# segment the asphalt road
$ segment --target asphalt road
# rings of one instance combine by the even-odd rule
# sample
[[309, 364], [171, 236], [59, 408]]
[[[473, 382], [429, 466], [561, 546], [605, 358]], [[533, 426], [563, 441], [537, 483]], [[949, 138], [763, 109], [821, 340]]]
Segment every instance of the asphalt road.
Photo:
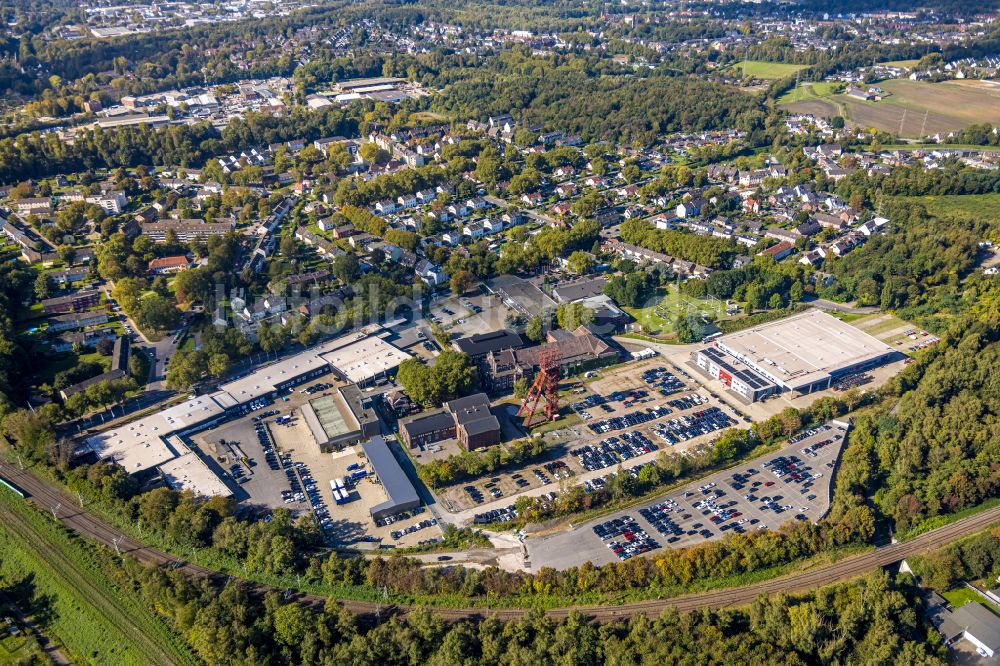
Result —
[[[638, 615], [655, 616], [670, 606], [683, 612], [708, 608], [724, 608], [748, 604], [761, 595], [804, 592], [837, 582], [851, 579], [873, 569], [893, 564], [913, 555], [941, 547], [1000, 521], [1000, 507], [993, 507], [931, 531], [905, 542], [892, 544], [824, 566], [742, 587], [704, 592], [671, 598], [628, 603], [617, 606], [582, 606], [548, 609], [545, 614], [554, 619], [564, 618], [574, 611], [601, 622]], [[205, 577], [221, 583], [230, 577], [184, 561], [147, 546], [119, 532], [77, 505], [60, 490], [49, 486], [30, 473], [5, 464], [0, 469], [0, 477], [12, 482], [28, 493], [35, 504], [49, 512], [60, 506], [57, 515], [67, 526], [110, 547], [116, 547], [144, 562], [164, 566], [171, 566], [193, 576]], [[521, 608], [434, 608], [435, 615], [449, 621], [488, 616], [504, 620], [520, 619], [530, 610]], [[351, 600], [340, 600], [344, 608], [369, 620], [382, 620], [394, 615], [405, 615], [414, 608]], [[328, 601], [323, 596], [286, 592], [286, 598], [318, 609]], [[275, 589], [251, 583], [252, 591], [261, 595]]]

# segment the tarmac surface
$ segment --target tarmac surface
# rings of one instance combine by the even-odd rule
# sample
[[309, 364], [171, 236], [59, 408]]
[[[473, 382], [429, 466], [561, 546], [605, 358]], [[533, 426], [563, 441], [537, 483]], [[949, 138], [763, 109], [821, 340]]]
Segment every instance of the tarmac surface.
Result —
[[[746, 520], [738, 526], [745, 531], [777, 528], [781, 523], [800, 517], [816, 522], [829, 510], [831, 481], [847, 432], [841, 425], [832, 422], [828, 428], [769, 454], [699, 479], [646, 503], [574, 526], [567, 531], [544, 537], [526, 539], [531, 571], [546, 567], [563, 569], [589, 562], [598, 565], [619, 561], [607, 544], [615, 539], [601, 540], [592, 528], [629, 515], [659, 546], [649, 551], [654, 553], [666, 547], [681, 548], [724, 537], [741, 520]], [[676, 502], [676, 508], [667, 515], [685, 532], [672, 544], [666, 540], [673, 535], [661, 535], [639, 510], [664, 502]], [[775, 476], [767, 462], [782, 456], [794, 456], [802, 461], [809, 474], [822, 474], [807, 490], [787, 475]], [[716, 524], [711, 521], [712, 511], [694, 505], [718, 495], [718, 491], [725, 493], [713, 502], [718, 506], [734, 502], [729, 508], [742, 514]], [[818, 449], [812, 458], [801, 450], [837, 435], [841, 438]], [[734, 489], [730, 485], [734, 473], [748, 474], [742, 489]], [[781, 511], [764, 507], [763, 497], [773, 498]], [[747, 495], [758, 498], [754, 502], [744, 499]]]

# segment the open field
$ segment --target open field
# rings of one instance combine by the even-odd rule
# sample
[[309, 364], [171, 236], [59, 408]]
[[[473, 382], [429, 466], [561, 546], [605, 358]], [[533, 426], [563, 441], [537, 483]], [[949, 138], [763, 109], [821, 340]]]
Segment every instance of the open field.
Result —
[[642, 332], [654, 335], [672, 334], [675, 330], [675, 323], [678, 316], [690, 313], [712, 316], [717, 320], [726, 317], [725, 303], [717, 300], [704, 300], [682, 294], [672, 285], [665, 291], [659, 291], [656, 298], [648, 306], [641, 308], [622, 308], [627, 312], [642, 326]]
[[844, 112], [835, 102], [828, 98], [817, 98], [783, 104], [782, 108], [790, 113], [811, 115], [816, 117], [829, 118], [839, 115], [843, 116]]
[[832, 82], [801, 82], [799, 86], [788, 91], [778, 98], [777, 102], [783, 105], [819, 99], [828, 97], [834, 94], [842, 88], [843, 84]]
[[889, 61], [881, 63], [880, 64], [890, 67], [913, 68], [918, 64], [919, 60], [917, 59], [910, 59], [912, 60], [907, 60]]
[[180, 640], [163, 622], [134, 598], [121, 594], [105, 572], [105, 565], [84, 545], [64, 528], [4, 490], [0, 496], [0, 571], [7, 580], [32, 576], [37, 595], [51, 599], [52, 613], [45, 629], [60, 640], [73, 663], [158, 664], [178, 664], [197, 663]]
[[753, 77], [766, 80], [774, 80], [783, 78], [794, 74], [798, 71], [806, 68], [806, 65], [779, 63], [774, 63], [762, 61], [743, 61], [730, 67], [728, 71], [732, 74], [736, 74]]
[[1000, 221], [1000, 194], [992, 193], [990, 194], [904, 197], [902, 199], [923, 204], [930, 214], [937, 216], [949, 216], [973, 218], [996, 223]]
[[845, 105], [849, 119], [855, 124], [891, 132], [906, 136], [919, 136], [956, 130], [975, 123], [1000, 123], [1000, 89], [992, 89], [955, 82], [930, 83], [898, 79], [879, 83], [881, 87], [893, 94], [880, 102], [869, 102], [840, 95], [830, 98], [836, 102]]

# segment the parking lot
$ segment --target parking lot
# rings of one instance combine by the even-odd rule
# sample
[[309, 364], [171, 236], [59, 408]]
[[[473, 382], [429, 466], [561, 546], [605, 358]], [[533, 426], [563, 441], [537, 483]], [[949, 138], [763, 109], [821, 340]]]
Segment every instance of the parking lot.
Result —
[[667, 448], [682, 451], [713, 439], [719, 431], [737, 425], [739, 415], [713, 398], [678, 371], [654, 359], [649, 361], [600, 370], [601, 376], [572, 385], [563, 390], [570, 408], [580, 414], [585, 423], [574, 428], [579, 436], [549, 448], [547, 458], [519, 468], [499, 471], [488, 477], [452, 486], [437, 493], [443, 505], [450, 512], [479, 512], [500, 509], [521, 494], [540, 495], [559, 485], [560, 480], [573, 479], [589, 489], [602, 487], [604, 476], [619, 465], [638, 468], [654, 460], [659, 451]]
[[744, 533], [756, 530], [773, 529], [787, 520], [817, 520], [829, 510], [830, 484], [847, 430], [844, 424], [831, 422], [793, 438], [781, 450], [689, 484], [649, 503], [543, 538], [529, 538], [525, 541], [533, 571], [545, 566], [560, 568], [580, 565], [587, 561], [600, 564], [626, 559], [665, 547], [680, 548], [723, 537], [729, 533]]
[[[350, 447], [337, 453], [322, 453], [298, 410], [306, 401], [332, 388], [329, 379], [322, 379], [304, 386], [269, 405], [265, 405], [219, 427], [193, 436], [194, 442], [224, 468], [237, 500], [264, 516], [272, 509], [285, 508], [296, 516], [312, 511], [333, 545], [410, 546], [442, 536], [436, 521], [424, 511], [417, 511], [377, 526], [370, 516], [369, 507], [386, 500], [384, 490], [370, 479], [366, 461], [358, 455], [358, 447]], [[339, 498], [334, 495], [334, 488], [340, 491]]]

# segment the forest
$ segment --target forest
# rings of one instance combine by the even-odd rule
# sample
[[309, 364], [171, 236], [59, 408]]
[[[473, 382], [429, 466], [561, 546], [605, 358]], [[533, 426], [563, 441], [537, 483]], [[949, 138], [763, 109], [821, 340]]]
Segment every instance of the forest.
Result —
[[874, 572], [853, 583], [824, 588], [806, 596], [763, 598], [742, 609], [681, 614], [671, 609], [654, 618], [638, 617], [605, 624], [593, 624], [577, 613], [557, 622], [533, 611], [520, 620], [504, 623], [492, 618], [447, 623], [424, 609], [368, 629], [332, 601], [320, 610], [283, 602], [276, 593], [255, 600], [246, 588], [234, 583], [219, 592], [203, 582], [189, 580], [177, 572], [142, 568], [132, 563], [118, 569], [117, 576], [166, 617], [207, 664], [408, 664], [452, 666], [459, 664], [530, 666], [550, 664], [683, 664], [732, 663], [735, 654], [743, 665], [774, 664], [776, 654], [788, 666], [813, 663], [893, 663], [921, 666], [946, 664], [942, 645], [930, 639], [915, 610], [917, 590], [907, 579], [893, 580], [883, 571]]

